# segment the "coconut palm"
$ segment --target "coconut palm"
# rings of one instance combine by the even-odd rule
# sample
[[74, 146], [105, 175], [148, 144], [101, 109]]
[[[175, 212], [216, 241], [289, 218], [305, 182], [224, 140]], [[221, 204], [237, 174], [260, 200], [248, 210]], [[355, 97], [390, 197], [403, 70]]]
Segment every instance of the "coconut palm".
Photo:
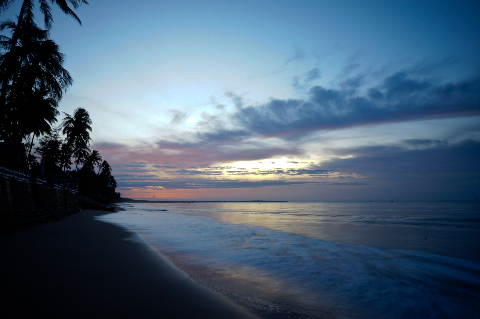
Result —
[[39, 143], [39, 147], [36, 148], [37, 153], [39, 154], [42, 160], [45, 164], [49, 166], [53, 166], [59, 164], [60, 160], [60, 149], [62, 144], [61, 139], [59, 133], [61, 128], [57, 128], [52, 130], [47, 134], [43, 136]]
[[102, 161], [102, 159], [98, 151], [97, 150], [93, 150], [86, 158], [84, 164], [83, 162], [82, 170], [87, 170], [91, 172], [95, 173], [95, 166], [99, 167], [100, 168]]
[[88, 156], [87, 160], [92, 162], [93, 165], [99, 168], [99, 170], [100, 170], [102, 162], [102, 158], [100, 154], [97, 150], [93, 150], [89, 156]]
[[[25, 24], [17, 45], [13, 46], [10, 38], [3, 35], [0, 39], [0, 46], [7, 50], [0, 58], [0, 79], [2, 104], [0, 110], [0, 136], [5, 140], [19, 142], [26, 136], [32, 133], [36, 135], [48, 132], [50, 124], [56, 121], [55, 117], [58, 113], [57, 106], [66, 88], [74, 82], [68, 72], [63, 67], [63, 54], [59, 52], [58, 44], [48, 38], [48, 32], [39, 28], [31, 20]], [[19, 26], [10, 20], [0, 25], [0, 30], [9, 29], [14, 33]], [[12, 72], [15, 68], [18, 72]]]
[[[28, 32], [32, 24], [34, 24], [34, 0], [24, 0], [11, 38], [8, 39], [9, 53], [12, 58], [8, 60], [2, 73], [7, 75], [18, 74], [20, 70], [20, 66], [15, 59], [20, 55], [16, 52], [19, 47], [19, 42], [22, 35]], [[44, 16], [45, 26], [50, 29], [53, 19], [50, 6], [46, 0], [38, 0], [40, 6], [40, 10]], [[66, 0], [51, 0], [51, 4], [56, 3], [63, 12], [73, 17], [81, 24], [80, 20], [69, 6]], [[7, 103], [8, 85], [2, 83], [0, 91], [0, 111], [1, 113]], [[0, 13], [8, 8], [15, 0], [0, 0]], [[83, 3], [88, 4], [87, 0], [67, 0], [75, 8], [76, 8]], [[6, 115], [4, 114], [0, 114], [3, 119]], [[14, 22], [8, 21], [9, 25]], [[5, 40], [3, 35], [1, 41]], [[6, 49], [4, 44], [2, 46]]]
[[64, 170], [62, 171], [67, 171], [65, 170], [70, 169], [72, 163], [71, 160], [72, 154], [72, 150], [70, 146], [66, 143], [62, 143], [60, 150], [60, 168]]
[[[40, 6], [40, 10], [44, 16], [45, 26], [50, 29], [53, 19], [51, 12], [51, 8], [47, 0], [38, 0]], [[66, 0], [51, 0], [52, 5], [54, 3], [66, 14], [71, 16], [75, 19], [81, 24], [81, 21], [68, 4]], [[33, 11], [34, 5], [35, 0], [24, 0], [22, 6], [21, 12], [19, 17], [27, 11]], [[8, 9], [15, 0], [0, 0], [0, 13]], [[87, 0], [67, 0], [75, 9], [79, 7], [82, 3], [88, 4]]]
[[35, 107], [30, 108], [30, 112], [27, 114], [25, 114], [25, 133], [29, 135], [30, 131], [32, 135], [30, 149], [28, 155], [30, 155], [33, 144], [34, 137], [44, 134], [48, 134], [51, 130], [51, 125], [57, 121], [56, 117], [59, 113], [57, 109], [58, 104], [56, 100], [52, 98], [47, 97], [43, 92], [38, 91], [33, 94], [33, 98], [30, 105], [35, 105]]
[[102, 188], [102, 193], [104, 193], [104, 197], [108, 197], [108, 194], [113, 192], [114, 194], [115, 189], [117, 186], [116, 180], [114, 178], [111, 174], [111, 167], [107, 161], [103, 161], [100, 168], [100, 173], [98, 174], [99, 178], [99, 183]]
[[71, 146], [73, 147], [76, 166], [77, 168], [79, 163], [83, 163], [89, 154], [90, 133], [92, 130], [91, 126], [92, 122], [87, 111], [82, 108], [77, 108], [74, 112], [73, 116], [65, 113], [66, 117], [64, 119], [62, 124], [63, 132], [66, 136], [67, 145]]

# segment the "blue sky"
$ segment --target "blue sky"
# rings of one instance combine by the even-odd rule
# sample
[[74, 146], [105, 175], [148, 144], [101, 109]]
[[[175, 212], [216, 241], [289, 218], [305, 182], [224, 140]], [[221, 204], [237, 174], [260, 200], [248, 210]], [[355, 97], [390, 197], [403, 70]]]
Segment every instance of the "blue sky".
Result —
[[[93, 121], [92, 146], [113, 166], [120, 192], [126, 197], [170, 199], [373, 200], [421, 200], [474, 199], [480, 196], [480, 175], [478, 161], [480, 151], [480, 3], [472, 1], [135, 1], [92, 1], [76, 10], [83, 26], [55, 9], [51, 35], [66, 56], [65, 66], [75, 81], [60, 104], [60, 111], [70, 113], [79, 106], [87, 109]], [[2, 14], [2, 20], [19, 13], [19, 2]]]

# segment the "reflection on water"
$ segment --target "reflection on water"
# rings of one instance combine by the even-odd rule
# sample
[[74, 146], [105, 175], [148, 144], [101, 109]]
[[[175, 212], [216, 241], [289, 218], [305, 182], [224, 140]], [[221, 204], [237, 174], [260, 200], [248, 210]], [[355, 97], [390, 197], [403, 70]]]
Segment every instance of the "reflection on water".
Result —
[[178, 204], [170, 206], [170, 211], [195, 216], [205, 216], [212, 217], [221, 222], [262, 226], [272, 229], [304, 235], [316, 239], [360, 245], [419, 250], [458, 258], [480, 260], [480, 256], [477, 252], [480, 245], [480, 202], [440, 202], [436, 203], [414, 202], [377, 202], [357, 203], [327, 202], [323, 203], [204, 203], [193, 205]]
[[134, 205], [129, 211], [106, 216], [101, 219], [122, 224], [137, 232], [162, 253], [167, 255], [199, 281], [216, 290], [229, 291], [230, 295], [251, 304], [268, 305], [320, 316], [359, 318], [369, 317], [384, 318], [452, 318], [461, 317], [478, 318], [480, 311], [480, 264], [474, 251], [478, 251], [478, 205], [462, 203], [265, 203], [201, 204], [156, 204]]

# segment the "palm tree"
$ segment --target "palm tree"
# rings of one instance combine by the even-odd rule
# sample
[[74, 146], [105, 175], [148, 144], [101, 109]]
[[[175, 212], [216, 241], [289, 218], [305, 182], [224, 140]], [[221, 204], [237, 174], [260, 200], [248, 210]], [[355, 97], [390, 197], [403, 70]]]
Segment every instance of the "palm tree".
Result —
[[[40, 9], [44, 16], [45, 26], [48, 28], [50, 28], [53, 21], [53, 18], [51, 14], [51, 8], [47, 1], [48, 0], [38, 0], [40, 5]], [[51, 3], [56, 3], [61, 10], [66, 14], [71, 16], [78, 21], [79, 25], [81, 22], [79, 18], [69, 6], [66, 0], [51, 0]], [[23, 14], [28, 10], [33, 11], [34, 5], [34, 0], [24, 0], [22, 5], [22, 9], [19, 18]], [[4, 11], [10, 7], [14, 0], [0, 0], [0, 13]], [[68, 0], [76, 10], [82, 3], [88, 4], [87, 0]]]
[[60, 129], [61, 128], [57, 128], [52, 130], [41, 139], [39, 143], [39, 147], [35, 148], [37, 152], [40, 156], [47, 166], [52, 167], [55, 165], [59, 164], [60, 160], [60, 155], [61, 141], [59, 133]]
[[66, 143], [62, 143], [60, 150], [60, 168], [64, 170], [62, 171], [67, 171], [65, 170], [70, 169], [72, 162], [71, 163], [72, 152], [71, 147]]
[[[12, 46], [12, 40], [5, 36], [0, 37], [0, 46], [9, 51], [0, 56], [0, 73], [1, 97], [4, 104], [0, 104], [0, 136], [5, 140], [20, 142], [26, 136], [32, 133], [36, 135], [48, 132], [51, 124], [55, 122], [58, 112], [56, 108], [66, 88], [73, 83], [71, 76], [63, 67], [63, 54], [59, 52], [58, 44], [48, 38], [48, 31], [38, 28], [31, 19], [25, 25], [16, 46]], [[14, 34], [19, 26], [11, 21], [0, 24], [0, 30], [11, 29]], [[14, 64], [18, 72], [12, 73]]]
[[83, 162], [82, 170], [87, 170], [91, 172], [95, 173], [95, 166], [99, 167], [100, 168], [102, 161], [102, 159], [98, 151], [97, 150], [93, 150], [86, 158], [84, 164]]
[[[30, 108], [29, 113], [25, 114], [26, 128], [26, 132], [30, 134], [30, 130], [32, 134], [30, 149], [28, 154], [30, 155], [33, 143], [34, 138], [43, 134], [48, 134], [51, 130], [51, 125], [57, 121], [56, 117], [59, 113], [57, 109], [58, 104], [55, 99], [46, 97], [46, 94], [39, 91], [33, 94], [33, 98], [30, 105], [34, 105], [32, 104], [35, 103], [35, 107]], [[34, 95], [38, 95], [37, 97]]]
[[[34, 0], [24, 0], [18, 18], [12, 37], [8, 41], [9, 50], [14, 59], [10, 59], [2, 71], [6, 74], [18, 74], [21, 66], [14, 60], [18, 55], [16, 52], [19, 46], [18, 43], [23, 34], [30, 29], [30, 27], [34, 22]], [[47, 2], [47, 0], [38, 0], [40, 5], [40, 9], [44, 16], [45, 25], [48, 29], [52, 26], [53, 19], [50, 6]], [[56, 3], [63, 12], [73, 17], [81, 24], [80, 20], [69, 6], [66, 0], [51, 0], [52, 4]], [[0, 94], [0, 110], [1, 112], [7, 103], [6, 98], [8, 87], [5, 83], [2, 83]], [[15, 1], [13, 0], [0, 0], [0, 13], [5, 10]], [[88, 4], [87, 0], [68, 0], [74, 8], [76, 8], [83, 3]], [[8, 23], [12, 24], [13, 22], [9, 21]]]
[[103, 161], [101, 165], [100, 172], [98, 175], [99, 185], [100, 191], [102, 195], [102, 197], [107, 199], [108, 200], [113, 200], [115, 197], [115, 190], [117, 186], [116, 180], [115, 180], [114, 176], [111, 175], [111, 167], [107, 161]]
[[77, 108], [72, 116], [66, 113], [65, 112], [66, 117], [64, 119], [62, 124], [63, 130], [63, 134], [66, 134], [66, 140], [68, 145], [73, 147], [76, 166], [77, 168], [79, 163], [83, 163], [88, 155], [89, 145], [90, 140], [91, 140], [89, 131], [93, 131], [91, 127], [92, 122], [87, 111], [82, 108]]
[[87, 160], [92, 162], [93, 165], [98, 167], [99, 171], [100, 170], [102, 162], [102, 158], [100, 154], [97, 150], [93, 150], [89, 156], [88, 156]]

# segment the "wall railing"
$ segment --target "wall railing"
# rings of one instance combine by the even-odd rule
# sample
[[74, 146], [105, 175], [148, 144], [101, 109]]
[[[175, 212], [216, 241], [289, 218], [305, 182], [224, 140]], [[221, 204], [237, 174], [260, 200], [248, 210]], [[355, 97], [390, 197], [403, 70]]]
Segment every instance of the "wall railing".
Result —
[[[0, 167], [0, 175], [18, 180], [29, 182], [44, 186], [47, 186], [47, 181], [35, 177], [31, 177], [31, 176], [24, 173], [15, 171], [13, 170], [7, 169], [4, 167]], [[64, 184], [55, 182], [52, 188], [59, 189], [64, 189], [63, 185]], [[66, 187], [65, 189], [71, 193], [78, 193], [77, 189]], [[78, 185], [78, 179], [74, 179], [77, 180], [76, 184]], [[73, 179], [68, 179], [71, 180], [75, 180]], [[61, 181], [63, 180], [58, 180]]]

